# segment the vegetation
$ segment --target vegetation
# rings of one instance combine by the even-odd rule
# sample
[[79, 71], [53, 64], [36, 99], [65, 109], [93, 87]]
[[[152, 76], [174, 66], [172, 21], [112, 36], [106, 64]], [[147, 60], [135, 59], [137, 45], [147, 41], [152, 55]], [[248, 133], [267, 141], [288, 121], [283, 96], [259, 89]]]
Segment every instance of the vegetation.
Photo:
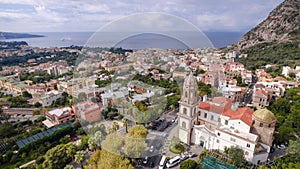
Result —
[[118, 169], [133, 169], [133, 167], [130, 162], [127, 158], [123, 157], [102, 149], [103, 150], [98, 150], [93, 154], [85, 167], [85, 169], [105, 169], [109, 168]]
[[180, 169], [196, 169], [197, 165], [197, 162], [193, 160], [187, 160], [180, 163]]
[[130, 129], [128, 132], [128, 136], [134, 138], [143, 138], [145, 139], [147, 135], [147, 130], [144, 126], [140, 125], [136, 125], [131, 128]]
[[244, 155], [244, 153], [243, 149], [236, 147], [229, 147], [231, 148], [226, 147], [224, 151], [224, 153], [228, 155], [228, 156], [232, 161], [234, 165], [238, 167], [242, 166], [242, 164], [246, 162]]
[[42, 166], [44, 168], [51, 169], [64, 168], [70, 161], [71, 163], [72, 158], [74, 158], [74, 153], [67, 153], [69, 147], [75, 147], [71, 145], [74, 143], [69, 143], [67, 144], [62, 144], [58, 145], [47, 151], [47, 152], [44, 157], [44, 163], [43, 161]]
[[[26, 54], [20, 57], [17, 53], [9, 57], [5, 57], [0, 60], [0, 67], [4, 66], [27, 65], [27, 60], [31, 59], [35, 59], [37, 60], [37, 64], [44, 63], [51, 61], [56, 61], [63, 60], [67, 61], [69, 65], [74, 65], [76, 60], [78, 57], [78, 53], [76, 52], [71, 52], [67, 51], [55, 50], [50, 52], [43, 51], [36, 53], [32, 50]], [[73, 46], [69, 47], [66, 49], [81, 49], [81, 47]], [[19, 44], [11, 44], [16, 46], [10, 48], [14, 49], [20, 49]], [[56, 57], [48, 57], [51, 56], [51, 55]], [[38, 58], [43, 58], [41, 59], [37, 59]]]
[[179, 154], [183, 152], [184, 150], [184, 146], [180, 143], [180, 139], [179, 138], [174, 136], [171, 141], [170, 148], [169, 146], [170, 151], [176, 154]]
[[115, 107], [109, 106], [108, 107], [102, 110], [101, 113], [101, 115], [105, 118], [103, 119], [108, 119], [112, 120], [117, 116], [119, 115], [118, 111]]
[[248, 58], [241, 58], [238, 60], [246, 66], [247, 66], [247, 69], [254, 70], [258, 68], [260, 68], [266, 65], [267, 64], [276, 64], [280, 67], [283, 66], [287, 66], [294, 67], [300, 64], [300, 57], [299, 52], [300, 54], [299, 42], [288, 42], [282, 43], [270, 42], [268, 43], [262, 43], [258, 44], [246, 49], [242, 50], [241, 53], [249, 55], [246, 57]]
[[[47, 159], [49, 160], [45, 162], [45, 165], [50, 165], [50, 169], [52, 164], [56, 165], [55, 158], [51, 154], [54, 152], [60, 152], [64, 155], [63, 151], [65, 148], [64, 146], [56, 147], [58, 145], [64, 145], [66, 144], [61, 144], [62, 138], [66, 138], [66, 135], [74, 136], [76, 132], [80, 126], [71, 125], [73, 127], [65, 127], [56, 131], [50, 135], [43, 138], [30, 143], [19, 149], [16, 145], [12, 146], [13, 150], [17, 150], [19, 152], [16, 154], [12, 153], [12, 151], [6, 151], [5, 154], [0, 154], [0, 168], [15, 168], [20, 165], [35, 159], [38, 161], [36, 163], [41, 165]], [[40, 158], [42, 154], [45, 154], [50, 149], [55, 148], [52, 153], [48, 153], [50, 158], [46, 158], [49, 156], [45, 156], [45, 158]], [[71, 157], [65, 157], [57, 161], [64, 163], [73, 158]], [[23, 132], [31, 135], [42, 131], [39, 129], [31, 130], [31, 133]], [[20, 123], [16, 123], [21, 127], [15, 127], [15, 130], [21, 130], [25, 124], [20, 125]], [[72, 147], [68, 142], [70, 141], [68, 140], [65, 142], [69, 145], [65, 147]], [[40, 123], [37, 119], [36, 123]], [[24, 134], [20, 135], [20, 136], [24, 137]], [[12, 139], [16, 139], [16, 137], [12, 137]], [[57, 153], [56, 155], [58, 156], [61, 154]], [[64, 164], [61, 168], [62, 168], [66, 165]]]
[[277, 120], [276, 125], [276, 131], [278, 131], [279, 132], [275, 134], [275, 138], [274, 143], [279, 144], [289, 142], [289, 140], [295, 140], [300, 134], [300, 94], [299, 96], [300, 91], [300, 87], [296, 87], [298, 88], [292, 88], [287, 90], [285, 96], [282, 98], [280, 98], [273, 102], [271, 102], [269, 107], [267, 108], [275, 114]]
[[212, 93], [211, 88], [211, 86], [204, 83], [200, 81], [199, 83], [198, 81], [198, 91], [197, 92], [200, 96], [209, 95]]
[[300, 140], [299, 138], [295, 141], [290, 140], [289, 145], [289, 147], [287, 149], [287, 153], [284, 157], [275, 159], [276, 164], [277, 168], [292, 169], [300, 168], [300, 161], [299, 163], [300, 155]]

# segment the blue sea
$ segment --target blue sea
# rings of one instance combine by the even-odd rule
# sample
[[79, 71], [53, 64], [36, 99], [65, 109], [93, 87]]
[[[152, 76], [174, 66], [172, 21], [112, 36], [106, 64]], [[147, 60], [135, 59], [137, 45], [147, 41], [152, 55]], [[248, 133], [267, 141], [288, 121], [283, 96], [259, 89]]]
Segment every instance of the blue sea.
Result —
[[[9, 39], [4, 41], [26, 41], [30, 46], [37, 47], [67, 47], [72, 45], [79, 46], [85, 46], [91, 42], [97, 43], [98, 40], [102, 40], [101, 47], [120, 47], [130, 49], [155, 48], [167, 48], [180, 49], [193, 48], [193, 45], [188, 45], [187, 46], [188, 42], [183, 42], [177, 39], [170, 37], [162, 35], [152, 34], [142, 34], [122, 39], [116, 43], [108, 42], [112, 39], [116, 38], [119, 34], [114, 32], [98, 34], [97, 36], [92, 32], [34, 32], [30, 34], [44, 35], [46, 37], [32, 38]], [[204, 37], [200, 38], [193, 33], [181, 32], [181, 37], [187, 41], [192, 42], [189, 44], [195, 44], [201, 47], [212, 47], [219, 48], [226, 47], [230, 45], [235, 44], [242, 36], [245, 32], [204, 32], [205, 40]], [[201, 45], [202, 41], [207, 41], [211, 42], [210, 45]]]

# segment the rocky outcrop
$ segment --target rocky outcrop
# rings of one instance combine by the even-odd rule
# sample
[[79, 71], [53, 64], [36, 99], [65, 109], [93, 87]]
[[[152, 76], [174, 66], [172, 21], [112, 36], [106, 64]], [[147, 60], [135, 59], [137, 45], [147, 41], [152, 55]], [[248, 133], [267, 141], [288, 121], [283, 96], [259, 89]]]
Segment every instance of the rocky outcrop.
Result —
[[299, 15], [300, 11], [300, 0], [285, 0], [271, 12], [267, 18], [254, 28], [245, 34], [240, 40], [237, 45], [239, 49], [244, 49], [255, 45], [259, 43], [268, 42], [273, 42], [275, 41], [279, 43], [284, 42], [291, 40], [295, 40], [295, 37], [299, 37], [300, 33], [300, 19]]

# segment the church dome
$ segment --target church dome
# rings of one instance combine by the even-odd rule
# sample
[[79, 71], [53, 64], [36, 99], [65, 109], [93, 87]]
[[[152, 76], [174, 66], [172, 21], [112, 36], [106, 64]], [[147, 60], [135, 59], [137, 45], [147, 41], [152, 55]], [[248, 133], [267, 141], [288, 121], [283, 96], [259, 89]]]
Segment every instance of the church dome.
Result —
[[254, 117], [260, 120], [265, 121], [272, 121], [276, 120], [276, 118], [273, 113], [269, 110], [265, 108], [264, 109], [256, 110], [253, 115], [254, 115]]

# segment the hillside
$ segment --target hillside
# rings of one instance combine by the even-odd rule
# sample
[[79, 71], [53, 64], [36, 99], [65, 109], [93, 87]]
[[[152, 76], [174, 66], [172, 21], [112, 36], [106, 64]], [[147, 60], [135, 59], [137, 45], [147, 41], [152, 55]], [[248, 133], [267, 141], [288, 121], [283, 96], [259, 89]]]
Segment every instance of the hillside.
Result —
[[25, 38], [32, 38], [41, 37], [45, 37], [42, 35], [36, 35], [24, 33], [18, 33], [4, 32], [0, 32], [0, 40], [9, 39]]
[[272, 11], [267, 18], [254, 28], [245, 34], [240, 40], [237, 45], [239, 49], [245, 49], [260, 43], [271, 42], [281, 43], [289, 41], [294, 41], [300, 38], [300, 18], [299, 14], [300, 6], [300, 0], [285, 0]]
[[296, 66], [300, 66], [300, 27], [299, 8], [300, 0], [286, 0], [274, 9], [266, 19], [253, 29], [244, 35], [238, 43], [237, 45], [240, 53], [247, 54], [247, 58], [240, 58], [239, 61], [247, 66], [248, 69], [254, 70], [258, 68], [261, 68], [267, 64], [274, 64], [278, 65], [270, 71], [275, 75], [279, 75], [283, 66], [290, 66], [294, 68]]

